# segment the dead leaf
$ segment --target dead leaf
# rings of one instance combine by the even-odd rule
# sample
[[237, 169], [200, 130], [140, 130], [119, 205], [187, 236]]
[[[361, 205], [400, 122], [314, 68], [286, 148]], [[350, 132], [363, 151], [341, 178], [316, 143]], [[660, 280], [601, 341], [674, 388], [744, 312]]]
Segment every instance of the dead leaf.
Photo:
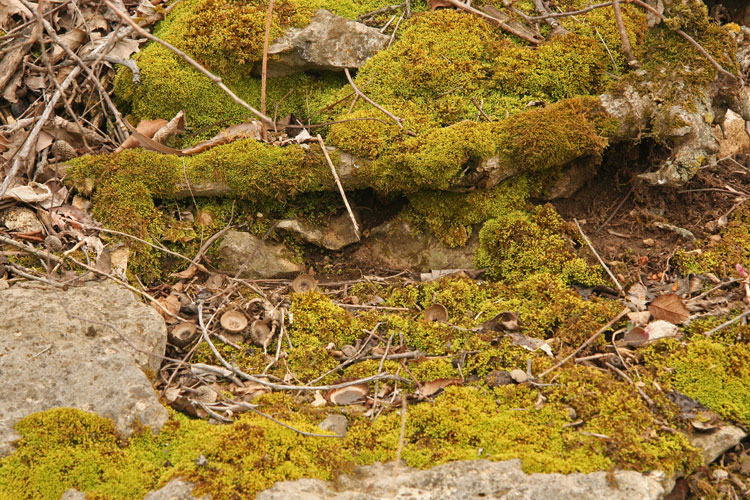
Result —
[[152, 137], [154, 140], [160, 143], [164, 143], [171, 137], [183, 132], [185, 129], [185, 116], [184, 111], [180, 110], [171, 120], [158, 130], [155, 133]]
[[541, 350], [551, 357], [554, 357], [551, 347], [543, 340], [536, 338], [527, 336], [520, 333], [512, 332], [507, 334], [512, 340], [514, 344], [522, 347], [530, 351]]
[[[135, 128], [136, 132], [148, 138], [152, 138], [161, 127], [165, 126], [168, 122], [163, 119], [159, 119], [155, 120], [141, 120]], [[129, 136], [114, 152], [119, 152], [125, 149], [127, 149], [139, 147], [140, 143], [138, 139], [134, 136]]]
[[421, 391], [422, 396], [428, 398], [438, 394], [443, 391], [445, 387], [456, 385], [463, 385], [463, 380], [456, 378], [442, 378], [440, 379], [436, 379], [423, 384]]
[[627, 331], [624, 336], [623, 340], [627, 346], [636, 347], [644, 345], [649, 341], [649, 334], [644, 328], [636, 326]]
[[166, 321], [171, 323], [176, 321], [173, 317], [168, 314], [169, 313], [176, 315], [180, 308], [180, 302], [178, 297], [174, 295], [169, 295], [169, 296], [158, 299], [158, 303], [166, 310], [166, 312], [157, 306], [153, 305], [154, 308], [164, 317]]
[[52, 198], [52, 191], [48, 186], [31, 181], [27, 186], [17, 186], [10, 189], [5, 194], [4, 198], [12, 198], [22, 202], [31, 204], [45, 201]]
[[669, 293], [657, 297], [648, 307], [648, 308], [655, 320], [664, 320], [674, 324], [679, 324], [685, 321], [689, 318], [689, 312], [681, 298], [675, 294]]
[[679, 327], [667, 321], [661, 320], [657, 320], [648, 324], [645, 328], [645, 330], [648, 334], [649, 341], [653, 341], [662, 338], [671, 338], [677, 336], [679, 332]]

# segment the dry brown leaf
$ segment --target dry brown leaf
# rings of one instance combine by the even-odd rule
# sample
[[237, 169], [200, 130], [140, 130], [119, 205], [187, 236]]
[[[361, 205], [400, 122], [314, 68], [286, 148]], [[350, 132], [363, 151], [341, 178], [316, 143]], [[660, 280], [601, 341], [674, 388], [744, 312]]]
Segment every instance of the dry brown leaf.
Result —
[[[166, 120], [160, 119], [154, 120], [141, 120], [135, 128], [135, 131], [139, 134], [148, 138], [152, 138], [159, 129], [168, 123]], [[125, 149], [140, 147], [140, 141], [134, 136], [129, 136], [114, 152], [119, 152]]]
[[185, 130], [185, 116], [184, 111], [181, 110], [166, 124], [157, 131], [152, 137], [152, 139], [160, 143], [164, 143], [171, 137]]
[[12, 15], [20, 14], [27, 20], [32, 18], [33, 14], [18, 0], [2, 0], [0, 3], [0, 26], [6, 27], [9, 26], [8, 20]]
[[641, 346], [647, 343], [649, 339], [649, 334], [644, 328], [640, 327], [634, 327], [624, 334], [623, 340], [625, 344], [632, 347], [636, 347]]
[[422, 386], [421, 392], [424, 397], [430, 397], [439, 393], [446, 387], [454, 385], [463, 385], [463, 380], [456, 378], [443, 378], [430, 381], [426, 383]]
[[658, 297], [647, 307], [654, 319], [667, 321], [674, 324], [679, 324], [685, 321], [689, 318], [689, 313], [682, 299], [677, 294], [668, 293]]

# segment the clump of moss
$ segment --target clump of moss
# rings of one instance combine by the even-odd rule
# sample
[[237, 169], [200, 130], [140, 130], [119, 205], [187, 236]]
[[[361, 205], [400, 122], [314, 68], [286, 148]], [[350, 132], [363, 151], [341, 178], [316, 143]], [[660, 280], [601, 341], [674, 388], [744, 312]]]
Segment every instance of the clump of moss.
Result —
[[694, 399], [719, 414], [722, 418], [746, 425], [750, 424], [750, 347], [744, 343], [725, 344], [712, 339], [704, 338], [700, 335], [695, 335], [686, 343], [681, 345], [673, 339], [662, 346], [655, 346], [646, 352], [646, 360], [661, 372], [666, 388], [672, 388]]
[[529, 213], [514, 211], [486, 223], [479, 233], [480, 247], [477, 253], [476, 262], [478, 267], [487, 267], [489, 276], [504, 281], [523, 281], [527, 276], [539, 273], [557, 274], [565, 283], [597, 284], [601, 282], [601, 276], [582, 259], [577, 257], [565, 237], [565, 223], [551, 206], [542, 206]]

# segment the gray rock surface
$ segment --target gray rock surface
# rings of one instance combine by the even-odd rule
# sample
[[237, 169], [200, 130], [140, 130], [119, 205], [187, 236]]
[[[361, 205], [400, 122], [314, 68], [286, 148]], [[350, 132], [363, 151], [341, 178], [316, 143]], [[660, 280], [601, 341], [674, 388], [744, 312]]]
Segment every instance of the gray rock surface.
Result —
[[342, 436], [346, 435], [348, 427], [348, 421], [345, 415], [338, 414], [328, 415], [322, 422], [317, 425], [323, 430], [330, 431], [338, 435]]
[[218, 265], [221, 270], [232, 276], [241, 270], [240, 276], [247, 278], [270, 278], [288, 276], [304, 271], [304, 266], [300, 263], [293, 261], [293, 255], [284, 245], [271, 243], [261, 240], [246, 232], [229, 231], [219, 244], [219, 258]]
[[302, 29], [292, 28], [269, 46], [268, 77], [284, 76], [308, 70], [337, 70], [341, 71], [345, 68], [358, 68], [373, 55], [386, 47], [390, 37], [381, 33], [378, 29], [338, 16], [326, 10], [321, 9], [316, 12], [308, 26]]
[[[84, 287], [72, 287], [65, 291], [56, 291], [33, 284], [20, 284], [0, 292], [0, 364], [2, 415], [0, 419], [0, 457], [13, 452], [12, 442], [19, 438], [13, 427], [16, 422], [29, 414], [57, 407], [71, 407], [89, 411], [114, 420], [118, 433], [128, 436], [134, 423], [139, 422], [158, 430], [167, 421], [168, 413], [160, 403], [144, 370], [154, 374], [162, 360], [146, 353], [164, 354], [167, 334], [163, 319], [154, 309], [142, 303], [130, 291], [108, 282], [88, 282]], [[136, 352], [111, 328], [67, 316], [63, 304], [72, 315], [114, 324], [132, 344], [145, 352]]]
[[477, 235], [478, 231], [474, 230], [465, 247], [451, 248], [444, 245], [428, 232], [421, 233], [415, 230], [412, 225], [401, 217], [396, 218], [373, 229], [367, 239], [363, 241], [355, 255], [360, 261], [378, 264], [393, 269], [405, 269], [421, 272], [439, 269], [474, 269], [474, 254], [479, 243]]
[[605, 471], [586, 474], [525, 474], [521, 469], [520, 459], [498, 462], [479, 460], [450, 463], [427, 470], [417, 470], [403, 466], [397, 467], [395, 463], [377, 464], [358, 468], [351, 476], [341, 476], [334, 482], [306, 479], [278, 483], [257, 495], [256, 500], [384, 500], [465, 500], [481, 498], [489, 500], [658, 500], [670, 491], [673, 483], [663, 479], [663, 474], [656, 473], [653, 477], [632, 471], [618, 471], [614, 473], [616, 488], [611, 485]]
[[297, 235], [307, 242], [327, 249], [336, 251], [359, 241], [348, 213], [345, 213], [336, 217], [329, 218], [326, 223], [318, 227], [301, 220], [295, 219], [286, 219], [281, 221], [277, 224], [277, 228]]
[[204, 495], [200, 497], [193, 496], [192, 491], [194, 487], [194, 484], [179, 478], [172, 480], [163, 487], [157, 490], [152, 491], [146, 494], [143, 500], [211, 500], [211, 495]]
[[10, 231], [22, 233], [29, 233], [40, 232], [44, 230], [43, 226], [36, 216], [33, 211], [24, 207], [14, 206], [6, 210], [0, 212], [0, 222]]
[[701, 433], [695, 433], [689, 436], [690, 443], [695, 446], [701, 448], [701, 454], [705, 464], [710, 464], [724, 453], [738, 444], [747, 436], [747, 433], [738, 427], [730, 425], [725, 425], [711, 432]]

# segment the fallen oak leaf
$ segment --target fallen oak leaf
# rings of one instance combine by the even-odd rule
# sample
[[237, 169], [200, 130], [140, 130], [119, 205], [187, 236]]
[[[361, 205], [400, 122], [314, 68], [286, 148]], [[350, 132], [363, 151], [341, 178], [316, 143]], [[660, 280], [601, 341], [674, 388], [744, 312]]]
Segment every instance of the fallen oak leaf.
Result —
[[689, 312], [682, 299], [678, 295], [671, 293], [659, 296], [649, 304], [648, 309], [655, 320], [662, 320], [667, 321], [673, 324], [681, 324], [689, 318]]

